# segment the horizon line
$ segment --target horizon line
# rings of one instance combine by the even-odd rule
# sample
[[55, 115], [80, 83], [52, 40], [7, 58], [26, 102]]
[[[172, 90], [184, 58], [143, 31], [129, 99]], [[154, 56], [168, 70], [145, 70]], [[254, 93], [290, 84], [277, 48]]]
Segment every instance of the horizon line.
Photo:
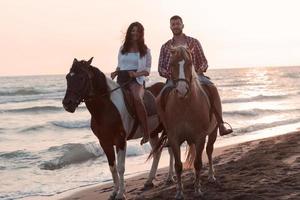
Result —
[[[284, 66], [250, 66], [244, 67], [246, 66], [226, 67], [218, 67], [210, 68], [207, 70], [215, 70], [232, 69], [240, 69], [257, 68], [272, 68], [289, 67], [300, 67], [300, 65], [288, 65]], [[8, 77], [17, 77], [34, 76], [53, 76], [66, 75], [64, 74], [58, 74], [52, 73], [54, 74], [33, 74], [9, 75], [0, 75], [1, 78]], [[156, 68], [155, 70], [151, 71], [152, 72], [158, 72]], [[111, 72], [102, 72], [105, 74], [109, 73]], [[94, 67], [96, 67], [95, 65]]]

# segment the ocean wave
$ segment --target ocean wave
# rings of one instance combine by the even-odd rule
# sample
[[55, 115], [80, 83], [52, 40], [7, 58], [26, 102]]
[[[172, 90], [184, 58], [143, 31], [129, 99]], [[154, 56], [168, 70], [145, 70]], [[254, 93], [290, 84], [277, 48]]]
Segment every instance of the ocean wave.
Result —
[[89, 143], [85, 144], [75, 143], [69, 143], [71, 144], [66, 144], [62, 146], [54, 147], [49, 148], [48, 151], [53, 152], [53, 151], [58, 152], [62, 152], [62, 155], [59, 157], [49, 161], [47, 161], [39, 165], [39, 168], [45, 170], [54, 170], [59, 169], [72, 164], [75, 164], [84, 162], [88, 160], [97, 158], [103, 155], [104, 155], [104, 153], [102, 149], [98, 143]]
[[[46, 161], [39, 165], [39, 168], [45, 170], [56, 170], [73, 164], [77, 164], [85, 162], [91, 159], [95, 159], [104, 156], [104, 152], [99, 143], [93, 142], [84, 144], [78, 143], [73, 143], [65, 144], [61, 146], [50, 147], [46, 152], [51, 152], [57, 154], [62, 154], [56, 158], [49, 161]], [[132, 143], [127, 145], [126, 157], [131, 157], [138, 156], [150, 153], [151, 149], [150, 145], [146, 145], [140, 146], [139, 143]], [[104, 162], [107, 162], [106, 158]]]
[[49, 122], [53, 125], [60, 128], [72, 129], [85, 128], [90, 128], [90, 120], [79, 121], [79, 120], [77, 121], [55, 121]]
[[37, 126], [32, 126], [28, 128], [25, 128], [19, 131], [21, 133], [31, 132], [35, 131], [39, 131], [47, 127], [44, 125], [35, 125]]
[[64, 96], [64, 93], [58, 92], [56, 91], [52, 92], [48, 92], [44, 91], [44, 92], [38, 94], [26, 95], [21, 95], [23, 96], [17, 95], [11, 95], [1, 96], [4, 98], [1, 98], [0, 103], [2, 104], [11, 103], [28, 102], [44, 100], [58, 100], [61, 102]]
[[237, 129], [234, 129], [234, 131], [233, 135], [240, 135], [240, 133], [247, 133], [256, 131], [268, 128], [270, 128], [283, 125], [291, 124], [300, 122], [300, 118], [293, 118], [295, 119], [291, 119], [285, 120], [277, 121], [270, 123], [261, 123]]
[[36, 107], [22, 108], [16, 109], [4, 110], [0, 111], [1, 112], [18, 113], [36, 112], [48, 112], [63, 111], [63, 107], [49, 106], [34, 106]]
[[300, 74], [298, 73], [292, 72], [288, 72], [290, 73], [286, 73], [282, 75], [282, 77], [293, 78], [291, 79], [296, 79], [300, 78]]
[[34, 95], [47, 93], [47, 91], [42, 91], [37, 89], [31, 88], [25, 88], [21, 89], [18, 89], [10, 91], [0, 91], [0, 95], [3, 96], [11, 96], [28, 95]]
[[138, 144], [134, 143], [133, 144], [129, 144], [127, 145], [126, 154], [127, 157], [131, 157], [138, 156], [150, 153], [151, 151], [151, 149], [150, 145], [144, 145], [142, 146]]
[[[4, 113], [35, 113], [44, 112], [42, 113], [51, 112], [56, 112], [65, 111], [62, 106], [33, 106], [35, 107], [22, 108], [14, 109], [0, 110], [0, 114], [1, 112]], [[86, 107], [83, 107], [81, 106], [76, 109], [78, 110], [86, 110]]]
[[221, 84], [217, 84], [218, 87], [235, 87], [240, 86], [238, 87], [245, 86], [258, 86], [262, 84], [252, 83], [247, 82], [249, 81], [243, 81], [241, 82], [229, 83]]
[[235, 103], [250, 102], [255, 101], [272, 100], [283, 99], [288, 97], [291, 95], [269, 95], [271, 96], [265, 95], [260, 95], [256, 96], [248, 98], [240, 98], [230, 99], [226, 99], [222, 100], [222, 103]]
[[39, 157], [29, 152], [20, 150], [16, 150], [18, 151], [6, 152], [0, 152], [0, 158], [9, 159], [18, 159], [29, 160], [33, 160], [38, 158]]
[[223, 115], [238, 116], [243, 116], [247, 117], [247, 116], [251, 117], [258, 116], [264, 114], [284, 113], [289, 112], [300, 112], [300, 109], [291, 109], [281, 110], [263, 109], [252, 109], [250, 110], [244, 110], [232, 111], [228, 111], [222, 112], [225, 114]]

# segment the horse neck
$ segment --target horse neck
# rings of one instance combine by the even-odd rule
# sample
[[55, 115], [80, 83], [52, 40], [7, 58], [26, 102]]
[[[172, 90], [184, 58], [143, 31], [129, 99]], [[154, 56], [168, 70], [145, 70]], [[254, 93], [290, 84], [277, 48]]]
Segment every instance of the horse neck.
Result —
[[[107, 93], [106, 95], [100, 94], [96, 97], [91, 99], [91, 100], [85, 102], [87, 108], [93, 117], [98, 118], [96, 117], [102, 116], [107, 114], [108, 113], [104, 113], [111, 108], [112, 108], [111, 110], [113, 110], [113, 102], [112, 103], [110, 91], [118, 87], [119, 86], [117, 83], [110, 79], [106, 77], [107, 89]], [[121, 91], [114, 91], [114, 93], [119, 92]]]
[[85, 102], [87, 108], [92, 116], [95, 117], [103, 115], [103, 109], [100, 108], [104, 108], [108, 105], [109, 99], [106, 97], [105, 97], [98, 96], [90, 100]]
[[189, 98], [191, 98], [195, 96], [195, 97], [200, 99], [200, 102], [203, 102], [204, 101], [206, 97], [205, 96], [205, 92], [197, 76], [193, 75], [191, 81], [190, 88], [191, 86], [191, 94], [195, 94], [193, 95], [189, 95]]
[[[109, 104], [110, 98], [109, 92], [108, 94], [109, 88], [107, 83], [107, 79], [105, 75], [104, 74], [106, 83], [106, 88], [102, 88], [101, 90], [103, 90], [93, 98], [88, 101], [85, 102], [87, 108], [93, 117], [99, 116], [103, 114], [103, 108], [106, 108]], [[102, 85], [104, 85], [103, 83]]]

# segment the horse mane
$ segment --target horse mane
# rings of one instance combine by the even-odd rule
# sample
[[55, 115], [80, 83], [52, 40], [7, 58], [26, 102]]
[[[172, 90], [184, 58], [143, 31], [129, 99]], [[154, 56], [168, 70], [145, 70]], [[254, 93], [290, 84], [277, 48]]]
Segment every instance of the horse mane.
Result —
[[106, 77], [104, 73], [97, 68], [92, 66], [93, 74], [94, 74], [93, 83], [94, 88], [96, 93], [99, 94], [106, 94], [108, 91], [108, 86], [106, 81]]

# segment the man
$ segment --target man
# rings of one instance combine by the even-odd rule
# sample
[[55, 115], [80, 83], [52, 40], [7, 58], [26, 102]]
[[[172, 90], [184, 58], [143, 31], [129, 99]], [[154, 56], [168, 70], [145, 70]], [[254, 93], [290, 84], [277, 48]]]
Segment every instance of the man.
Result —
[[229, 129], [225, 127], [222, 117], [222, 109], [220, 97], [217, 89], [213, 82], [203, 74], [207, 70], [208, 66], [207, 61], [204, 55], [200, 42], [196, 39], [185, 35], [183, 32], [184, 25], [181, 17], [176, 15], [170, 18], [170, 28], [173, 34], [173, 38], [165, 43], [161, 48], [160, 53], [158, 70], [160, 75], [161, 76], [167, 79], [166, 87], [173, 85], [173, 82], [170, 80], [171, 76], [170, 58], [171, 56], [170, 47], [172, 46], [176, 47], [177, 46], [183, 46], [187, 47], [190, 51], [192, 56], [192, 61], [196, 72], [197, 72], [199, 80], [208, 90], [213, 111], [217, 119], [218, 124], [219, 128], [219, 133], [221, 136], [226, 135], [232, 133], [232, 129], [230, 127]]

